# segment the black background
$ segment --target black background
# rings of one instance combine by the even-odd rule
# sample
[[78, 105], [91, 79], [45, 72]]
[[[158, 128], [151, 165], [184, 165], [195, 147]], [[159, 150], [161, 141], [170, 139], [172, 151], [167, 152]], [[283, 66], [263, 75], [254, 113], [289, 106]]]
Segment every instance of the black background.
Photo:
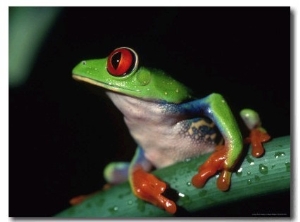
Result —
[[[99, 96], [71, 78], [71, 69], [83, 59], [106, 57], [113, 49], [122, 46], [133, 47], [139, 55], [141, 65], [163, 69], [196, 91], [200, 97], [216, 92], [223, 94], [235, 113], [248, 106], [259, 111], [264, 126], [274, 138], [290, 134], [290, 72], [290, 22], [294, 18], [289, 8], [239, 8], [159, 7], [132, 8], [128, 7], [112, 8], [102, 7], [84, 8], [63, 8], [45, 40], [30, 76], [25, 85], [9, 89], [9, 216], [51, 216], [68, 207], [68, 200], [74, 196], [99, 190], [104, 183], [102, 172], [104, 166], [113, 160], [129, 160], [135, 149], [135, 144], [130, 137], [122, 120], [122, 116], [105, 97]], [[249, 216], [260, 208], [267, 207], [277, 213], [289, 213], [290, 204], [289, 193], [283, 193], [247, 201], [247, 208], [239, 203], [207, 211], [207, 216]]]

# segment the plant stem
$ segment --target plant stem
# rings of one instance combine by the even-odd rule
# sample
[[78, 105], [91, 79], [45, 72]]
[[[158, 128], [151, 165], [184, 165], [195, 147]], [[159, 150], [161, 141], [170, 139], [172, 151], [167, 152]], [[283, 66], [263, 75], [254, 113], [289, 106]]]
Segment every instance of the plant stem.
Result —
[[[208, 207], [225, 206], [232, 202], [244, 200], [248, 198], [285, 191], [289, 191], [290, 187], [290, 136], [287, 136], [274, 139], [264, 145], [266, 152], [264, 156], [260, 158], [255, 158], [251, 156], [249, 151], [245, 152], [245, 158], [232, 176], [231, 187], [229, 191], [223, 192], [217, 189], [216, 184], [216, 177], [210, 178], [206, 185], [202, 189], [198, 189], [192, 186], [190, 180], [196, 173], [198, 168], [207, 158], [209, 154], [198, 157], [194, 159], [185, 161], [153, 172], [157, 177], [168, 183], [171, 188], [170, 195], [177, 198], [178, 212], [175, 216], [188, 215], [191, 213], [205, 211]], [[135, 197], [132, 193], [128, 182], [110, 188], [106, 191], [102, 191], [87, 199], [80, 204], [69, 208], [54, 216], [56, 217], [158, 217], [174, 216], [158, 208]]]

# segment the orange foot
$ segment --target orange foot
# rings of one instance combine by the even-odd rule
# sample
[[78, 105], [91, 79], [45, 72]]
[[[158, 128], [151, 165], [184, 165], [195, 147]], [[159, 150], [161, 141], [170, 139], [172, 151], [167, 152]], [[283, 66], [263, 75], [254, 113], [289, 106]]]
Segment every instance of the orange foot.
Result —
[[257, 127], [257, 128], [252, 129], [249, 136], [245, 139], [247, 143], [251, 143], [252, 147], [252, 156], [256, 157], [260, 157], [264, 154], [265, 150], [262, 144], [262, 143], [267, 141], [271, 139], [270, 135], [261, 127]]
[[137, 168], [139, 169], [134, 170], [132, 176], [132, 182], [133, 190], [136, 196], [161, 208], [172, 214], [176, 212], [177, 208], [175, 203], [162, 195], [166, 188], [166, 183], [163, 182], [159, 180], [153, 175], [149, 173], [148, 173], [141, 168]]
[[227, 158], [227, 148], [223, 145], [216, 147], [216, 151], [208, 158], [204, 164], [199, 167], [198, 172], [192, 179], [192, 183], [195, 187], [200, 188], [204, 186], [208, 179], [214, 175], [219, 171], [221, 171], [221, 173], [217, 181], [217, 186], [220, 190], [225, 191], [229, 189], [231, 180], [231, 172], [227, 170], [225, 166], [225, 162]]

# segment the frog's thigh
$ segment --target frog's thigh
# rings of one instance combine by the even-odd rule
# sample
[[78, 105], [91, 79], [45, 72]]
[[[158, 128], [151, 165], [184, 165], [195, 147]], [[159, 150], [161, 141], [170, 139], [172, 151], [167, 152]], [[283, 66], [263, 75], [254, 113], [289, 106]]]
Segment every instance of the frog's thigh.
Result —
[[128, 171], [130, 163], [128, 162], [112, 162], [105, 167], [104, 172], [104, 177], [108, 183], [113, 184], [118, 184], [128, 180]]

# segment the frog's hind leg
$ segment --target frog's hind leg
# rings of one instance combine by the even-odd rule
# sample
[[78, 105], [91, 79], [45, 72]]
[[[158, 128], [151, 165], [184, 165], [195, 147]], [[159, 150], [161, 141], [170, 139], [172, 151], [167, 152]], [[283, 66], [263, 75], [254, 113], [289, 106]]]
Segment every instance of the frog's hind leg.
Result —
[[247, 127], [250, 131], [250, 135], [245, 140], [246, 143], [251, 143], [252, 147], [252, 156], [256, 157], [260, 157], [264, 154], [265, 150], [262, 143], [263, 143], [271, 139], [270, 135], [267, 132], [261, 125], [261, 122], [258, 113], [251, 109], [243, 109], [240, 113], [240, 115]]

